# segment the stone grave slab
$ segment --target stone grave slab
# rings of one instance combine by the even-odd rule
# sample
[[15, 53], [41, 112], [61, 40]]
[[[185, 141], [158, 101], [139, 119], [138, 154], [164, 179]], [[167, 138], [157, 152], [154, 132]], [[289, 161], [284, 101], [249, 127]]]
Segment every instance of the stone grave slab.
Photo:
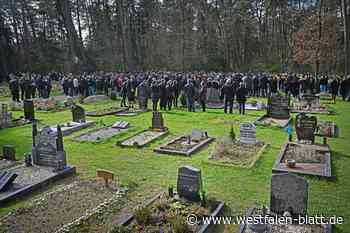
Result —
[[[328, 145], [314, 145], [302, 144], [291, 142], [287, 142], [283, 147], [277, 160], [276, 161], [272, 170], [274, 172], [290, 172], [292, 173], [310, 175], [324, 177], [331, 177], [331, 153], [330, 149]], [[288, 164], [288, 160], [295, 161], [295, 167]]]
[[110, 107], [112, 108], [108, 108], [99, 110], [91, 111], [86, 113], [86, 116], [95, 117], [100, 117], [104, 116], [113, 115], [123, 112], [127, 110], [127, 108], [126, 108]]
[[124, 128], [108, 127], [104, 127], [99, 129], [98, 129], [85, 133], [73, 138], [73, 140], [78, 141], [96, 142], [100, 142], [108, 139], [123, 132], [125, 132], [129, 129], [128, 128]]
[[201, 149], [214, 140], [214, 138], [208, 136], [206, 132], [204, 132], [197, 130], [193, 130], [191, 134], [192, 135], [185, 135], [177, 137], [164, 145], [161, 146], [153, 150], [156, 152], [161, 154], [176, 155], [190, 156], [194, 153]]
[[128, 108], [130, 109], [126, 109], [115, 114], [117, 116], [123, 117], [124, 116], [137, 116], [142, 113], [148, 112], [148, 110], [136, 109]]
[[15, 173], [18, 175], [16, 179], [10, 187], [6, 191], [0, 192], [0, 207], [9, 201], [16, 199], [27, 194], [47, 185], [52, 182], [67, 176], [70, 175], [75, 174], [76, 170], [75, 167], [65, 167], [62, 171], [54, 172], [52, 167], [40, 166], [35, 165], [30, 167], [27, 167], [23, 165], [22, 166], [18, 166], [14, 168], [8, 169], [8, 171]]
[[154, 141], [159, 138], [168, 134], [168, 131], [160, 131], [148, 130], [144, 130], [126, 139], [121, 141], [117, 141], [116, 145], [123, 147], [142, 147]]
[[[72, 122], [64, 123], [65, 124], [60, 124], [63, 136], [68, 136], [74, 133], [83, 129], [91, 127], [95, 125], [95, 122], [91, 121], [87, 121], [83, 123]], [[56, 127], [52, 125], [51, 130], [56, 131]]]
[[16, 173], [5, 171], [1, 172], [0, 173], [0, 192], [4, 191], [9, 188], [17, 177], [18, 175]]
[[108, 96], [102, 95], [93, 95], [95, 96], [90, 96], [85, 98], [83, 101], [84, 104], [90, 104], [102, 101], [108, 100], [109, 98]]
[[118, 121], [111, 126], [114, 128], [118, 128], [116, 129], [120, 128], [118, 129], [124, 129], [129, 128], [130, 124], [128, 122], [124, 121]]

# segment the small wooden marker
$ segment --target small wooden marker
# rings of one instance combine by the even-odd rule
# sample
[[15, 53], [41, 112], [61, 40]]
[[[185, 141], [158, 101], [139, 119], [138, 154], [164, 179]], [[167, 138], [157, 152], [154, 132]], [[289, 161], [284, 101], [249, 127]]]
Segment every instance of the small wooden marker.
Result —
[[98, 171], [97, 169], [97, 177], [102, 178], [103, 178], [105, 182], [105, 186], [108, 187], [109, 187], [109, 180], [114, 180], [114, 173], [110, 172], [111, 171], [103, 170], [99, 169]]

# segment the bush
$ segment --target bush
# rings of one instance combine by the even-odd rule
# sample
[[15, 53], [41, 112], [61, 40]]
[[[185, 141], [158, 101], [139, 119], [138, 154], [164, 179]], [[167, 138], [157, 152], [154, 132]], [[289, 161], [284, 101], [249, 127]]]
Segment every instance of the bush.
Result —
[[191, 233], [192, 231], [189, 227], [187, 223], [185, 218], [181, 217], [176, 217], [172, 222], [173, 229], [174, 233]]
[[135, 218], [138, 224], [145, 225], [149, 224], [151, 221], [152, 217], [150, 209], [146, 207], [142, 207], [144, 208], [139, 208], [135, 213]]

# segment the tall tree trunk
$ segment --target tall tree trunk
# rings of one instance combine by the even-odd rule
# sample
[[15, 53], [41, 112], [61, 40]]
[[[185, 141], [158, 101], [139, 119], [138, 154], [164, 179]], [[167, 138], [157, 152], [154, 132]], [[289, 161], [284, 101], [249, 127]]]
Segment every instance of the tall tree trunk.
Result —
[[346, 0], [342, 0], [343, 19], [344, 33], [344, 74], [345, 76], [349, 75], [350, 69], [350, 60], [349, 41], [349, 36], [350, 18], [348, 10], [348, 1]]

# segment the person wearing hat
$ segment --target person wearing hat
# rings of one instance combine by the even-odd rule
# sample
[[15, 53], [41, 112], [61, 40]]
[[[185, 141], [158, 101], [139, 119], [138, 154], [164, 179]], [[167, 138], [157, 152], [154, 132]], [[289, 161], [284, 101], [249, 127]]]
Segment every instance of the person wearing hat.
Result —
[[243, 84], [244, 83], [240, 83], [236, 93], [236, 98], [239, 105], [239, 113], [243, 115], [245, 115], [245, 105], [247, 98], [247, 90]]

